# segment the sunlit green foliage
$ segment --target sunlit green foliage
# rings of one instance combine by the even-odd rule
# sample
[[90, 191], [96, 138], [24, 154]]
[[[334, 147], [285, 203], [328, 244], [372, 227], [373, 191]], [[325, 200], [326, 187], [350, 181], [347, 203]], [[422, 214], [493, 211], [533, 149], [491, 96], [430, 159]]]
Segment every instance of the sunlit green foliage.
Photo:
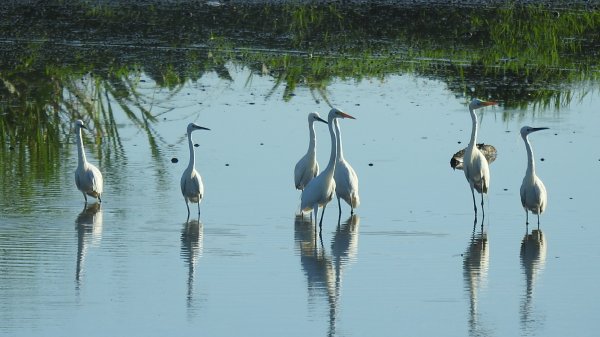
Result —
[[74, 119], [83, 118], [97, 132], [85, 142], [106, 163], [124, 155], [115, 121], [115, 111], [119, 111], [147, 134], [153, 155], [158, 158], [161, 144], [151, 125], [157, 122], [154, 97], [146, 97], [140, 89], [141, 78], [149, 78], [171, 98], [187, 83], [201, 81], [206, 73], [215, 73], [224, 81], [231, 81], [230, 66], [250, 68], [252, 76], [269, 76], [275, 79], [273, 89], [264, 95], [271, 97], [283, 87], [283, 100], [292, 100], [297, 87], [308, 87], [315, 95], [327, 100], [327, 87], [336, 79], [354, 80], [373, 79], [384, 80], [387, 76], [407, 73], [443, 81], [456, 95], [488, 97], [501, 100], [506, 107], [560, 107], [573, 100], [572, 87], [584, 92], [598, 89], [600, 40], [600, 11], [590, 8], [559, 9], [537, 6], [518, 6], [508, 1], [504, 7], [407, 6], [384, 3], [366, 3], [358, 5], [335, 3], [234, 4], [210, 5], [200, 2], [146, 5], [56, 1], [48, 3], [41, 12], [28, 5], [0, 4], [0, 32], [7, 43], [0, 45], [0, 160], [5, 161], [13, 149], [27, 149], [27, 154], [58, 164], [58, 147], [68, 141]]

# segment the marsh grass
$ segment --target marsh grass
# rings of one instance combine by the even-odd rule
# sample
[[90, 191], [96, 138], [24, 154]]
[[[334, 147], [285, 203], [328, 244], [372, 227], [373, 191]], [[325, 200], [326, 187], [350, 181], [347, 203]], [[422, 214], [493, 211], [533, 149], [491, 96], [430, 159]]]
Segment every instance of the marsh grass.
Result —
[[166, 6], [96, 5], [86, 2], [65, 5], [59, 2], [39, 12], [25, 6], [0, 6], [0, 12], [8, 19], [0, 22], [0, 31], [6, 42], [0, 46], [0, 155], [5, 179], [14, 179], [13, 173], [23, 169], [22, 160], [42, 160], [48, 162], [38, 173], [49, 179], [62, 169], [59, 154], [63, 146], [72, 151], [72, 120], [80, 118], [92, 126], [93, 134], [86, 135], [88, 148], [107, 166], [126, 158], [116, 123], [120, 113], [146, 134], [153, 158], [159, 160], [164, 143], [153, 127], [161, 113], [155, 96], [147, 96], [141, 88], [142, 78], [150, 78], [163, 93], [162, 99], [168, 101], [190, 82], [200, 82], [206, 73], [215, 73], [224, 81], [231, 81], [230, 67], [251, 69], [249, 84], [254, 76], [271, 76], [275, 85], [264, 95], [270, 99], [283, 87], [282, 100], [291, 101], [298, 87], [308, 88], [316, 98], [328, 101], [327, 88], [335, 80], [385, 80], [387, 76], [409, 74], [443, 81], [455, 95], [487, 97], [502, 100], [504, 107], [543, 111], [551, 107], [556, 111], [576, 98], [573, 92], [587, 92], [598, 89], [599, 70], [597, 56], [600, 50], [600, 12], [593, 9], [555, 9], [536, 6], [517, 6], [508, 2], [503, 8], [443, 7], [408, 7], [380, 4], [358, 6], [334, 4], [245, 4], [214, 6], [191, 4]]

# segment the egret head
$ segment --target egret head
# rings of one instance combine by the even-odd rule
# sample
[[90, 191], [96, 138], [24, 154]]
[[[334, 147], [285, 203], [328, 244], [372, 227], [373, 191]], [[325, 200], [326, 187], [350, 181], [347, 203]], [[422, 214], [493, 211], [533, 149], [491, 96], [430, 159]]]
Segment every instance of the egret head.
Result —
[[84, 123], [81, 119], [79, 119], [75, 121], [75, 126], [78, 130], [78, 128], [82, 128], [87, 129], [87, 128]]
[[526, 138], [529, 134], [537, 131], [549, 129], [550, 128], [544, 127], [535, 128], [533, 127], [527, 126], [523, 126], [520, 131], [521, 136], [524, 138]]
[[329, 113], [328, 119], [331, 120], [332, 120], [335, 118], [347, 118], [354, 119], [356, 118], [352, 116], [343, 112], [336, 108], [332, 108]]
[[484, 101], [477, 98], [474, 98], [469, 105], [469, 108], [472, 110], [478, 109], [486, 106], [497, 105], [497, 103], [493, 101]]
[[187, 127], [187, 133], [188, 135], [195, 130], [211, 130], [208, 128], [206, 128], [198, 125], [194, 123], [189, 123]]
[[308, 119], [309, 123], [311, 123], [315, 121], [319, 121], [324, 123], [327, 124], [327, 121], [326, 121], [319, 116], [318, 112], [313, 112], [308, 115]]

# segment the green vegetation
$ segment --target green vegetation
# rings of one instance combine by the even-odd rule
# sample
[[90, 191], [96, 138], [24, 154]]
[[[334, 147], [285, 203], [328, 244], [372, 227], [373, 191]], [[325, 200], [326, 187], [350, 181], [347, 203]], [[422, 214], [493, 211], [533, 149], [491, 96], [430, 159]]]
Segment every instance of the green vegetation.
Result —
[[572, 89], [597, 90], [599, 77], [600, 11], [590, 8], [555, 9], [538, 6], [519, 6], [509, 3], [501, 8], [403, 6], [384, 3], [354, 5], [328, 4], [242, 4], [213, 6], [197, 2], [163, 5], [94, 5], [86, 1], [78, 3], [58, 1], [46, 4], [43, 11], [27, 5], [0, 4], [0, 32], [4, 42], [0, 43], [0, 162], [7, 163], [16, 152], [51, 163], [43, 174], [47, 177], [60, 170], [59, 148], [70, 135], [72, 119], [83, 118], [98, 133], [85, 142], [106, 163], [124, 155], [115, 123], [115, 111], [121, 111], [146, 134], [155, 156], [159, 155], [160, 142], [151, 125], [158, 120], [149, 107], [160, 103], [140, 92], [140, 79], [145, 76], [153, 80], [160, 89], [173, 95], [187, 83], [200, 81], [205, 73], [216, 73], [223, 81], [230, 81], [229, 65], [246, 67], [256, 76], [273, 76], [276, 85], [266, 96], [270, 97], [283, 85], [283, 100], [292, 100], [297, 87], [306, 87], [324, 97], [328, 86], [335, 79], [363, 80], [407, 73], [443, 81], [456, 95], [490, 97], [503, 101], [506, 107], [560, 107], [573, 99]]

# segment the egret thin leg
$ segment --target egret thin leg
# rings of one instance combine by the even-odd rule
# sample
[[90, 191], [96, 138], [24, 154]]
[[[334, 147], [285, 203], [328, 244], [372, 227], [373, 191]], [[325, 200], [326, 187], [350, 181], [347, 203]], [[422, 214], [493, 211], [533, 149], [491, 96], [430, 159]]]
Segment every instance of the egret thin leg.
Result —
[[341, 207], [340, 198], [338, 195], [337, 197], [339, 212], [339, 217], [341, 217], [341, 213], [342, 211]]
[[475, 215], [477, 215], [477, 210], [475, 198], [474, 193], [474, 189], [472, 185], [471, 188], [473, 202]]
[[322, 231], [322, 224], [324, 213], [326, 206], [326, 204], [324, 204], [323, 207], [320, 221], [319, 223], [320, 231]]
[[481, 196], [481, 204], [483, 218], [485, 216], [484, 201], [484, 194], [482, 191]]

